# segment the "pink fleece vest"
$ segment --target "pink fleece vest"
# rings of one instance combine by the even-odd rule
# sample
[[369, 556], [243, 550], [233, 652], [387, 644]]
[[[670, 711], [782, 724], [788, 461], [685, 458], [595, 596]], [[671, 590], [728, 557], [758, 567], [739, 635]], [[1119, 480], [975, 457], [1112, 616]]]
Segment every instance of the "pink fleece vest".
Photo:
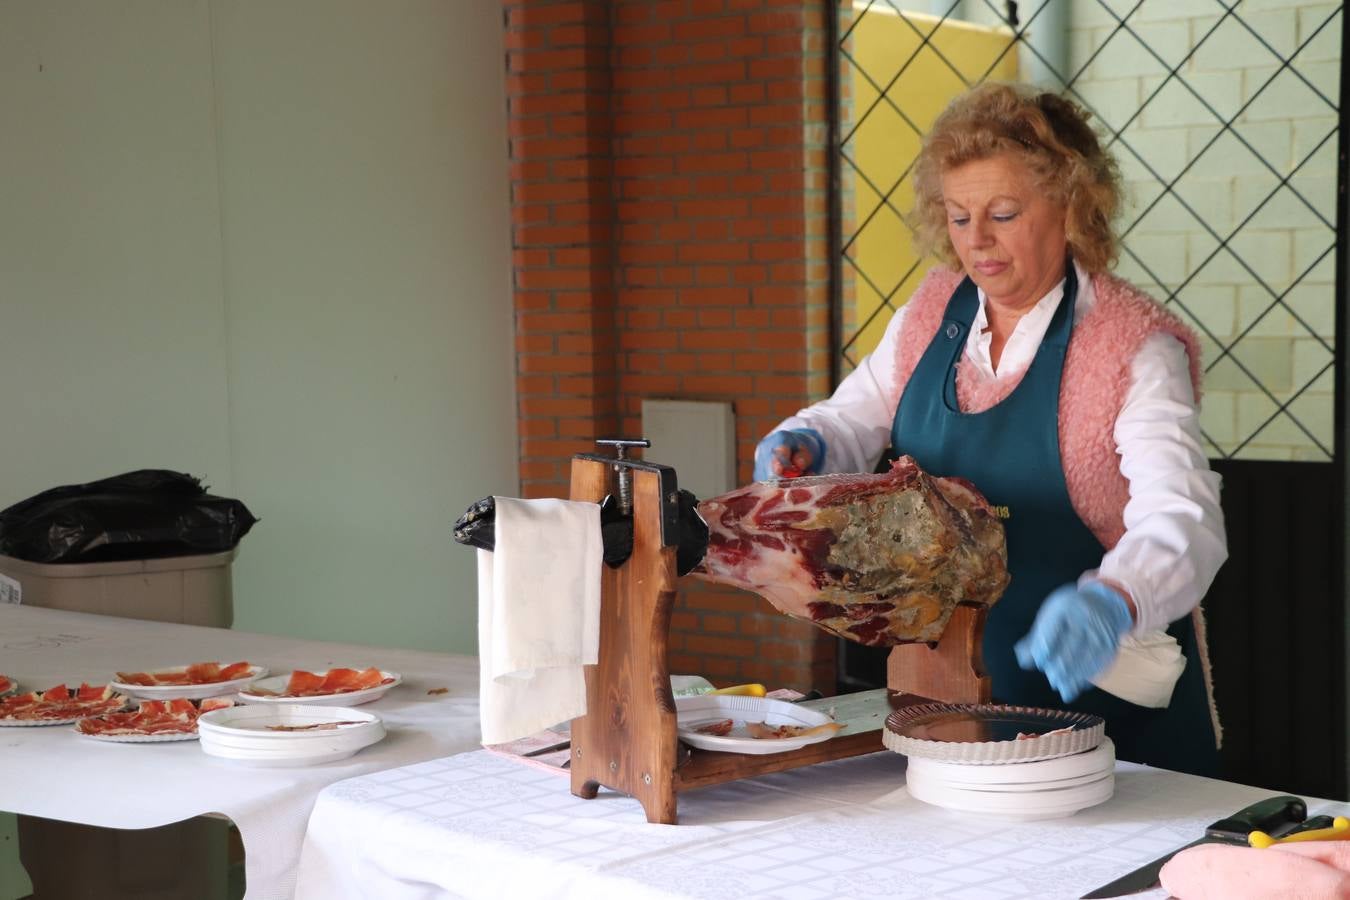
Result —
[[[1128, 481], [1120, 471], [1113, 430], [1130, 384], [1130, 364], [1146, 339], [1159, 332], [1173, 335], [1185, 345], [1189, 358], [1191, 379], [1197, 403], [1200, 397], [1199, 345], [1195, 334], [1177, 318], [1124, 280], [1105, 274], [1092, 276], [1095, 304], [1074, 327], [1066, 355], [1059, 399], [1058, 422], [1061, 460], [1071, 502], [1078, 515], [1109, 551], [1124, 534], [1123, 510], [1129, 498]], [[964, 275], [936, 267], [930, 271], [909, 300], [897, 347], [890, 405], [896, 405], [919, 360], [939, 328], [948, 302]], [[998, 404], [1016, 387], [1025, 371], [1003, 373], [996, 379], [987, 378], [963, 355], [957, 370], [957, 397], [963, 412], [979, 412]]]

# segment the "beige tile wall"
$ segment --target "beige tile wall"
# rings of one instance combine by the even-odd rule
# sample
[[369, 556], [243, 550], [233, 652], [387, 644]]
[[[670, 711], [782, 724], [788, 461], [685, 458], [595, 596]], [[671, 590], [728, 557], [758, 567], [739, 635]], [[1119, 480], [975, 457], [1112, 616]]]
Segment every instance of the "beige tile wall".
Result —
[[[1338, 103], [1341, 27], [1336, 4], [1275, 0], [1247, 0], [1227, 21], [1213, 0], [1147, 0], [1127, 21], [1134, 35], [1117, 30], [1117, 20], [1096, 0], [1074, 0], [1069, 70], [1085, 69], [1075, 86], [1107, 125], [1124, 131], [1115, 147], [1129, 191], [1127, 249], [1116, 271], [1163, 299], [1171, 292], [1202, 336], [1207, 373], [1202, 422], [1212, 454], [1246, 458], [1324, 460], [1333, 440], [1332, 349], [1333, 340], [1336, 113], [1315, 91]], [[1158, 195], [1185, 168], [1174, 197]], [[1106, 4], [1123, 17], [1134, 4], [1122, 0]], [[1226, 250], [1213, 251], [1250, 215]], [[1232, 131], [1224, 131], [1220, 119], [1236, 117]], [[1279, 185], [1293, 171], [1289, 183], [1303, 199]], [[1283, 71], [1275, 52], [1294, 61]], [[1167, 68], [1179, 65], [1178, 77], [1167, 80]]]

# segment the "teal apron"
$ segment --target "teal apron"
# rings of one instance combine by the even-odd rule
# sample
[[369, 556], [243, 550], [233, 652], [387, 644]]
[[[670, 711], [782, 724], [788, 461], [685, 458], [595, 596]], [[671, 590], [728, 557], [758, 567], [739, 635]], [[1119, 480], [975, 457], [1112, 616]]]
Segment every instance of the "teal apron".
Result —
[[920, 360], [902, 395], [891, 430], [895, 451], [914, 457], [923, 469], [935, 475], [958, 476], [973, 482], [1000, 514], [1006, 529], [1010, 586], [991, 609], [983, 637], [984, 658], [996, 702], [1090, 712], [1104, 717], [1119, 758], [1199, 775], [1218, 775], [1218, 756], [1192, 620], [1188, 615], [1167, 629], [1179, 642], [1188, 661], [1167, 709], [1143, 708], [1092, 687], [1069, 704], [1064, 703], [1041, 672], [1020, 669], [1012, 645], [1028, 633], [1041, 603], [1050, 592], [1100, 564], [1105, 549], [1073, 509], [1062, 468], [1058, 435], [1058, 403], [1064, 361], [1072, 328], [1077, 285], [1074, 267], [1068, 264], [1064, 295], [1033, 361], [1019, 384], [1005, 400], [984, 412], [962, 413], [958, 405], [955, 377], [979, 303], [977, 289], [969, 277], [960, 284], [948, 304], [942, 324]]

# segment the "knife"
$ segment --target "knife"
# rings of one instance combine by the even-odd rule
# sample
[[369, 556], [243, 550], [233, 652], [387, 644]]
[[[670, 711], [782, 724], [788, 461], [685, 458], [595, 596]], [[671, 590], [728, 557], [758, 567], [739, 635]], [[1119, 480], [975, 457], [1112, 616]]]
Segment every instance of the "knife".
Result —
[[566, 738], [519, 754], [523, 758], [529, 758], [560, 750], [570, 746], [570, 736]]
[[1097, 900], [1124, 896], [1160, 887], [1159, 871], [1176, 854], [1191, 847], [1211, 843], [1246, 846], [1251, 831], [1283, 834], [1289, 830], [1289, 826], [1303, 822], [1307, 816], [1306, 805], [1302, 799], [1293, 796], [1283, 795], [1262, 800], [1208, 826], [1204, 836], [1084, 895], [1082, 900]]

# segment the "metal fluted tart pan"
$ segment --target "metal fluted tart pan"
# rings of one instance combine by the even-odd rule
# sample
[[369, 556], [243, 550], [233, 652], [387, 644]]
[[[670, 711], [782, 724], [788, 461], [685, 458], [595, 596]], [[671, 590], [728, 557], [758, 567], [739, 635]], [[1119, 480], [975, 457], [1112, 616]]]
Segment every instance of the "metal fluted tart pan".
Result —
[[[882, 734], [885, 747], [901, 754], [951, 762], [980, 765], [1035, 761], [1072, 755], [1095, 749], [1105, 739], [1105, 722], [1101, 717], [1090, 714], [1011, 705], [930, 703], [913, 705], [891, 712], [886, 721]], [[1019, 734], [1036, 736], [1019, 738]]]

